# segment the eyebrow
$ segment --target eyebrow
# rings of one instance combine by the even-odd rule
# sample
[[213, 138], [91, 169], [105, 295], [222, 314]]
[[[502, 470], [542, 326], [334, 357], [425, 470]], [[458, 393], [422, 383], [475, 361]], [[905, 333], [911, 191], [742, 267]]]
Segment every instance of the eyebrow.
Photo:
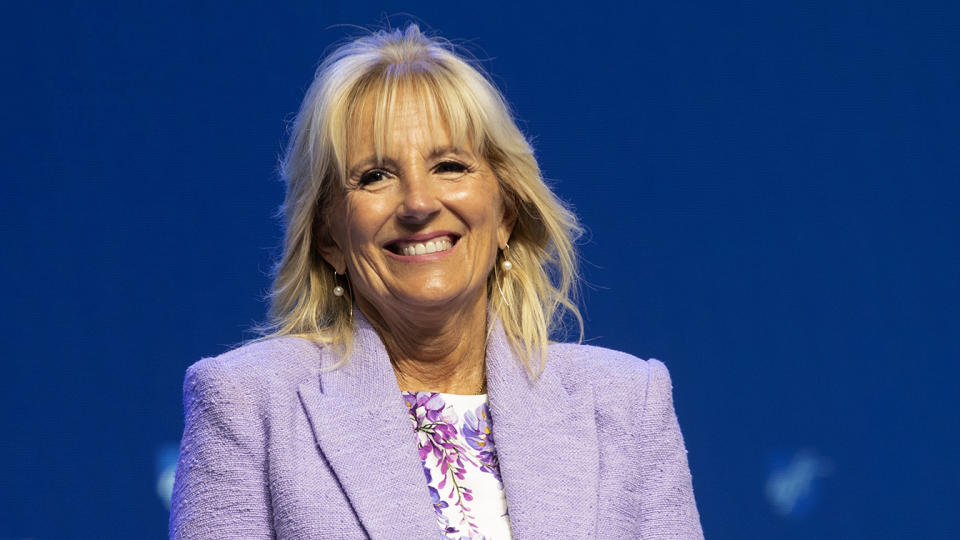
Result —
[[466, 150], [450, 145], [446, 145], [448, 146], [436, 147], [427, 155], [428, 159], [435, 159], [447, 154], [453, 154], [462, 157], [473, 157], [472, 153]]
[[[350, 177], [357, 175], [363, 169], [370, 166], [382, 166], [384, 165], [395, 168], [399, 168], [397, 161], [391, 157], [385, 156], [378, 161], [375, 155], [371, 155], [359, 161], [347, 172]], [[452, 154], [462, 158], [476, 159], [470, 151], [451, 145], [434, 147], [425, 158], [428, 160], [436, 159], [445, 155]]]

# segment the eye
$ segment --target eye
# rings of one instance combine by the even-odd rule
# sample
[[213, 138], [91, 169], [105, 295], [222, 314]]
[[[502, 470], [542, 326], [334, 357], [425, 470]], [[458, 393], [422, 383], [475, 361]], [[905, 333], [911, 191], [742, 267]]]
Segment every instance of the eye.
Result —
[[363, 186], [380, 181], [384, 179], [388, 173], [386, 171], [379, 169], [372, 169], [362, 174], [359, 179], [357, 183], [361, 186]]
[[445, 161], [437, 164], [434, 170], [439, 174], [450, 173], [464, 173], [472, 171], [467, 165], [454, 161]]

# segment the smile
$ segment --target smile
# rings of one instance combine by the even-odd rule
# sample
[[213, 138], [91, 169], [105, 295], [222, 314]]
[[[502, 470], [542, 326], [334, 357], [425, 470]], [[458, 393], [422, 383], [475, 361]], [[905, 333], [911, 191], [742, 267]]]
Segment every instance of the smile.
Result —
[[447, 252], [453, 248], [459, 238], [451, 234], [445, 234], [432, 237], [428, 239], [411, 239], [397, 240], [389, 243], [385, 247], [390, 253], [405, 257], [412, 257]]
[[440, 239], [436, 241], [428, 241], [425, 243], [408, 244], [399, 248], [399, 254], [410, 256], [415, 255], [420, 255], [444, 251], [452, 248], [453, 244], [452, 242], [446, 239]]

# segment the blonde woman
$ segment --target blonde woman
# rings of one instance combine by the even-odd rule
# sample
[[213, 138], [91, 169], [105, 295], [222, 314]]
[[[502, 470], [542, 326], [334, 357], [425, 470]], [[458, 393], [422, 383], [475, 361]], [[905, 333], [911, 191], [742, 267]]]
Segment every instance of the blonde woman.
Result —
[[258, 340], [189, 367], [184, 384], [185, 427], [172, 502], [170, 528], [171, 538], [685, 538], [702, 537], [683, 440], [675, 415], [669, 374], [663, 363], [597, 347], [549, 341], [564, 312], [580, 320], [573, 296], [577, 281], [574, 241], [580, 229], [574, 216], [543, 182], [530, 146], [516, 126], [503, 99], [481, 71], [446, 42], [411, 27], [374, 33], [342, 45], [322, 63], [299, 111], [281, 167], [286, 183], [284, 252], [275, 269], [269, 323]]

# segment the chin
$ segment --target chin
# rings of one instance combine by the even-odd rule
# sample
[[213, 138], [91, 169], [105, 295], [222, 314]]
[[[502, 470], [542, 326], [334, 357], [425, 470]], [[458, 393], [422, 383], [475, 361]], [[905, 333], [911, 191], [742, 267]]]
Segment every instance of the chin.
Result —
[[394, 291], [393, 298], [398, 299], [406, 305], [416, 306], [426, 308], [434, 308], [447, 306], [451, 308], [459, 304], [463, 304], [465, 299], [471, 296], [470, 291], [459, 287], [443, 286], [431, 287], [428, 286], [424, 287], [419, 287], [412, 290], [408, 289], [400, 291]]
[[427, 307], [435, 307], [447, 305], [452, 303], [459, 297], [458, 295], [440, 291], [432, 292], [419, 291], [414, 294], [406, 294], [400, 295], [405, 303], [418, 306]]

